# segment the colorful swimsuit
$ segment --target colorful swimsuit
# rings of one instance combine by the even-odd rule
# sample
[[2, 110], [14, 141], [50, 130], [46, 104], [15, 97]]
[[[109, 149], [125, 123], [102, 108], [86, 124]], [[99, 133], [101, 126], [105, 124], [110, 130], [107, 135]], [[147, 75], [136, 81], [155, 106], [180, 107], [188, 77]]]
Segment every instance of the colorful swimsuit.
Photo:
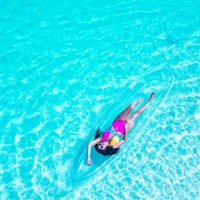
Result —
[[[104, 142], [108, 141], [110, 144], [110, 146], [114, 146], [115, 144], [119, 142], [119, 137], [117, 136], [122, 136], [120, 135], [124, 136], [126, 132], [126, 128], [125, 127], [126, 121], [124, 120], [119, 120], [115, 121], [112, 125], [113, 131], [112, 129], [110, 130], [105, 131], [103, 135], [102, 136], [102, 142]], [[118, 137], [118, 139], [115, 138]], [[113, 136], [114, 134], [114, 138]], [[112, 137], [112, 141], [111, 139]], [[119, 134], [120, 133], [122, 134]]]
[[118, 120], [114, 122], [112, 126], [113, 127], [115, 131], [119, 132], [123, 135], [125, 135], [126, 131], [126, 130], [125, 126], [126, 122], [125, 120]]

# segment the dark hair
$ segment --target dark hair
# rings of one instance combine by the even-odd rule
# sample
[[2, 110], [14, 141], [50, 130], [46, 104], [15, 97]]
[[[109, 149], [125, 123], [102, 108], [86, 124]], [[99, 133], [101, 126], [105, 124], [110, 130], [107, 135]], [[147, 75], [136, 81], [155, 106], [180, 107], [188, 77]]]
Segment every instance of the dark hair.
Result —
[[[100, 149], [99, 150], [98, 145], [97, 143], [95, 146], [96, 151], [101, 154], [105, 156], [109, 156], [115, 154], [117, 154], [119, 152], [119, 148], [114, 148], [110, 146], [106, 147], [106, 149], [102, 150], [104, 149]], [[99, 128], [96, 132], [95, 137], [96, 140], [98, 138], [101, 137], [102, 133]]]

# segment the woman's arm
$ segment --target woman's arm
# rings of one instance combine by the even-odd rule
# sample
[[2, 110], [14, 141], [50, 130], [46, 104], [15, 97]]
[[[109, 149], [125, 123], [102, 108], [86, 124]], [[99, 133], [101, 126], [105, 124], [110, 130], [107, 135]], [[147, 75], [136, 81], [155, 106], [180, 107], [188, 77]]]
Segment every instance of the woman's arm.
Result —
[[92, 165], [91, 154], [91, 150], [93, 146], [94, 146], [101, 141], [101, 137], [100, 137], [96, 139], [90, 143], [89, 142], [88, 149], [88, 164], [91, 165]]
[[123, 140], [121, 141], [112, 147], [115, 149], [120, 148], [125, 142], [125, 140]]

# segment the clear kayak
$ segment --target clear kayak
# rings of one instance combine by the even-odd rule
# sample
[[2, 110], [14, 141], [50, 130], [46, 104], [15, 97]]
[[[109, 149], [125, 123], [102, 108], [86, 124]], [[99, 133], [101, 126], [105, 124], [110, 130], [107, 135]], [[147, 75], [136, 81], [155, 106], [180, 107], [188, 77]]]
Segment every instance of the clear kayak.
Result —
[[[140, 116], [133, 130], [128, 136], [128, 141], [137, 140], [138, 133], [141, 138], [142, 131], [148, 124], [153, 116], [155, 116], [159, 108], [167, 97], [173, 86], [174, 80], [174, 76], [171, 70], [166, 68], [162, 68], [147, 72], [142, 75], [136, 80], [132, 80], [130, 83], [122, 93], [118, 95], [108, 108], [98, 119], [89, 133], [87, 138], [83, 142], [74, 159], [73, 160], [69, 170], [69, 179], [71, 184], [77, 184], [83, 182], [87, 180], [95, 174], [104, 169], [105, 165], [106, 165], [114, 159], [120, 159], [119, 153], [123, 153], [123, 149], [129, 145], [125, 143], [118, 154], [110, 156], [104, 156], [96, 152], [95, 148], [92, 149], [91, 156], [93, 163], [92, 167], [87, 164], [87, 148], [89, 143], [93, 140], [96, 133], [97, 129], [104, 131], [108, 129], [111, 125], [116, 116], [126, 108], [130, 104], [135, 101], [139, 98], [144, 98], [144, 104], [149, 98], [151, 93], [155, 91], [156, 97], [149, 108]], [[143, 106], [139, 105], [138, 107]]]

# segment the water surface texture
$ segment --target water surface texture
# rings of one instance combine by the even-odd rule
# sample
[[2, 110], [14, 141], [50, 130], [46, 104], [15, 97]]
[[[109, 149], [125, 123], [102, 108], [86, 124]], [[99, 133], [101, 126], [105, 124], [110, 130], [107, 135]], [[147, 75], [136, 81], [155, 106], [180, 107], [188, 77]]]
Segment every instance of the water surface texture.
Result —
[[[0, 2], [0, 196], [2, 200], [35, 199], [76, 199], [80, 200], [167, 199], [196, 200], [200, 198], [200, 71], [200, 2], [196, 0], [185, 1], [181, 0], [147, 1], [143, 0], [103, 1], [90, 0], [76, 1], [69, 0], [65, 1], [48, 0], [40, 1], [6, 0]], [[140, 117], [142, 122], [148, 121], [147, 125], [142, 129], [136, 127], [122, 152], [105, 166], [82, 182], [72, 183], [69, 175], [72, 164], [80, 151], [80, 147], [88, 136], [94, 126], [112, 103], [118, 101], [120, 106], [124, 101], [131, 102], [137, 100], [140, 96], [129, 99], [117, 98], [127, 87], [146, 72], [157, 68], [170, 70], [174, 75], [173, 85], [165, 100], [149, 121], [148, 112]], [[147, 101], [150, 95], [151, 81], [145, 80], [147, 90], [136, 93]], [[162, 87], [165, 81], [161, 77], [156, 80], [155, 91]], [[117, 111], [113, 109], [109, 115], [115, 117]], [[149, 82], [149, 91], [147, 86]]]

